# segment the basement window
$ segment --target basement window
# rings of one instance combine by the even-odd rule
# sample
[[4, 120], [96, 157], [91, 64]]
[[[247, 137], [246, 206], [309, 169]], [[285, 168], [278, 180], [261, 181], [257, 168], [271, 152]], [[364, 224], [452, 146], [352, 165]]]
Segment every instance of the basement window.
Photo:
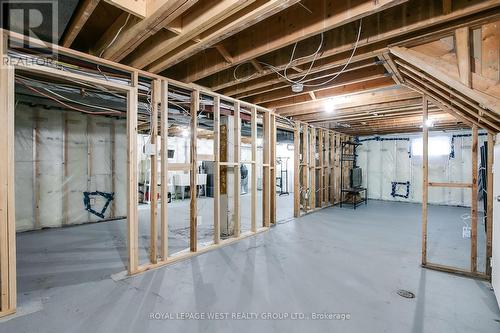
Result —
[[[428, 150], [428, 156], [438, 156], [449, 155], [451, 151], [451, 147], [450, 138], [447, 136], [436, 136], [432, 137], [429, 137]], [[423, 156], [423, 138], [417, 138], [412, 140], [412, 152], [413, 156]]]

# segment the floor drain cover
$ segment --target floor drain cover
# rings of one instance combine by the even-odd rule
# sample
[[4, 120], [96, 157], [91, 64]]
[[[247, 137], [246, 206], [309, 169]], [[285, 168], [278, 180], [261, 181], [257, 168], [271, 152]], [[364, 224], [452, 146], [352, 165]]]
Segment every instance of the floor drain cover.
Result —
[[407, 290], [405, 290], [401, 289], [397, 291], [397, 294], [402, 297], [407, 298], [415, 298], [415, 294]]

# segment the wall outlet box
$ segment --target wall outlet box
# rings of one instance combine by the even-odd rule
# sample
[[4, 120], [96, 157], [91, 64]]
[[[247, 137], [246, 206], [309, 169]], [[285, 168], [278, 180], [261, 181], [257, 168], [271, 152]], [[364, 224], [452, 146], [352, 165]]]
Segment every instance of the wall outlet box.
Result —
[[464, 239], [468, 239], [471, 238], [471, 227], [465, 226], [463, 228], [462, 236]]
[[144, 145], [143, 150], [143, 154], [151, 156], [156, 155], [157, 148], [156, 144], [154, 144], [148, 143]]

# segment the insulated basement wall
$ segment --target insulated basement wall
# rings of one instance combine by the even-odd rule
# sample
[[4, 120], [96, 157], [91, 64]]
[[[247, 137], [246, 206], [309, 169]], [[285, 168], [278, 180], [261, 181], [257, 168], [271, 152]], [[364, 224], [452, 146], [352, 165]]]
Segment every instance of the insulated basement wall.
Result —
[[[421, 203], [422, 199], [422, 155], [417, 151], [421, 149], [422, 135], [418, 134], [403, 134], [380, 136], [362, 137], [358, 137], [362, 144], [357, 150], [357, 165], [362, 168], [363, 176], [363, 186], [368, 187], [368, 198], [373, 199]], [[429, 182], [471, 182], [471, 146], [472, 140], [470, 136], [471, 131], [455, 131], [451, 132], [429, 132]], [[434, 188], [429, 194], [429, 203], [444, 205], [470, 206], [470, 189], [454, 188]], [[397, 184], [393, 194], [393, 182], [405, 183], [409, 181], [409, 189], [408, 198], [405, 198], [407, 185]], [[487, 136], [480, 132], [479, 141], [479, 148], [487, 141]]]
[[[87, 211], [84, 202], [84, 192], [114, 192], [114, 197], [104, 214], [104, 219], [125, 216], [126, 212], [126, 121], [100, 116], [92, 116], [79, 113], [17, 104], [16, 108], [15, 125], [16, 231], [22, 231], [99, 221], [103, 218]], [[92, 208], [100, 212], [107, 200], [101, 196], [91, 197]]]

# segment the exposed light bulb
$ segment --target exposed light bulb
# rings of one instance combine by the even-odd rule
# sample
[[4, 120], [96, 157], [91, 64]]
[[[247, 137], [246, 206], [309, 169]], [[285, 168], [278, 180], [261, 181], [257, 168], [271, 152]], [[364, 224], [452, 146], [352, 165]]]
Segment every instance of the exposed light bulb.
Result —
[[326, 112], [328, 113], [332, 113], [335, 109], [336, 105], [334, 100], [331, 98], [325, 101], [324, 107]]
[[188, 137], [190, 133], [189, 130], [190, 129], [183, 129], [182, 132], [182, 136], [186, 138]]
[[429, 119], [428, 118], [425, 122], [426, 127], [433, 127], [434, 123], [433, 120]]

